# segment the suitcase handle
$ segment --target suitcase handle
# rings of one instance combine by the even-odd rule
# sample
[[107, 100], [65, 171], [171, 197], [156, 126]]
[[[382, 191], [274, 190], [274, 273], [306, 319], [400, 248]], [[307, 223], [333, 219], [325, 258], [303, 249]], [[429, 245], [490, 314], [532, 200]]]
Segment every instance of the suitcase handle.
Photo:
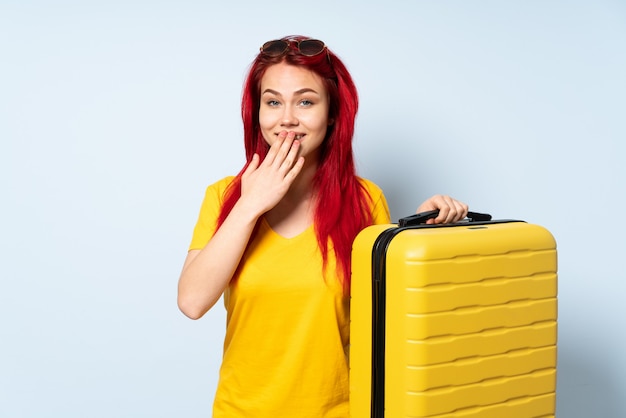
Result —
[[[410, 216], [399, 219], [398, 224], [399, 227], [403, 227], [423, 224], [430, 219], [436, 218], [439, 214], [439, 210], [433, 210], [431, 211], [421, 212]], [[490, 214], [474, 212], [469, 211], [467, 215], [469, 222], [489, 221], [493, 218]]]

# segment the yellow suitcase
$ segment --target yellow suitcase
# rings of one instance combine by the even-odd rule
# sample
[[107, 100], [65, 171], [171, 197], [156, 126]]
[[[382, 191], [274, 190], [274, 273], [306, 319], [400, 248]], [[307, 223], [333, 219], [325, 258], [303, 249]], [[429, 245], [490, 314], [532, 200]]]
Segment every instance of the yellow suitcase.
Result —
[[556, 243], [550, 232], [540, 226], [514, 220], [491, 220], [490, 215], [470, 213], [467, 220], [456, 224], [439, 226], [423, 225], [424, 220], [437, 215], [435, 211], [400, 219], [399, 224], [377, 225], [366, 228], [355, 239], [352, 252], [350, 377], [350, 409], [352, 418], [419, 418], [547, 418], [555, 415], [557, 316], [557, 262]]

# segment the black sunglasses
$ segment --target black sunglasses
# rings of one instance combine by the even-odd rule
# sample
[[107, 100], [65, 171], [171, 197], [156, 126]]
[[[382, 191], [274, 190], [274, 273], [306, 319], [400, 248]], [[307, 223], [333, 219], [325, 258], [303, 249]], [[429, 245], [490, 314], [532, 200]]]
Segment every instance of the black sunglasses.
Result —
[[310, 57], [315, 56], [326, 50], [326, 45], [322, 41], [314, 39], [309, 39], [298, 41], [276, 40], [269, 41], [263, 44], [260, 49], [262, 53], [271, 57], [277, 57], [282, 55], [289, 49], [291, 44], [295, 43], [297, 51], [302, 55]]

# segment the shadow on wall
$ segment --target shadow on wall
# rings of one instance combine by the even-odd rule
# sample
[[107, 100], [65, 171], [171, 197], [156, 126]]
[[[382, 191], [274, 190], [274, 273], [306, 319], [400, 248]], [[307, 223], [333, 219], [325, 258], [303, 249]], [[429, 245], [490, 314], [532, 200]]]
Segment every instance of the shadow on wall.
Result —
[[626, 410], [623, 405], [622, 399], [625, 395], [618, 392], [614, 376], [615, 370], [599, 368], [595, 365], [603, 363], [585, 356], [585, 352], [592, 353], [592, 350], [581, 350], [580, 346], [574, 349], [568, 348], [559, 343], [559, 347], [557, 371], [557, 418], [626, 418]]

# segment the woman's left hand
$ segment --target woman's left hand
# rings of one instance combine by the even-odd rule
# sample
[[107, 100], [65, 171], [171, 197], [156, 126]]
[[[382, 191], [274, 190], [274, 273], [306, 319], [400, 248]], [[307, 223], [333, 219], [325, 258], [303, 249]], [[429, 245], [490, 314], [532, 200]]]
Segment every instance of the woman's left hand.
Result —
[[430, 219], [425, 223], [430, 224], [440, 224], [457, 222], [465, 218], [468, 212], [468, 205], [449, 196], [441, 195], [435, 195], [428, 199], [419, 206], [416, 213], [434, 210], [439, 210], [439, 214], [435, 219]]

